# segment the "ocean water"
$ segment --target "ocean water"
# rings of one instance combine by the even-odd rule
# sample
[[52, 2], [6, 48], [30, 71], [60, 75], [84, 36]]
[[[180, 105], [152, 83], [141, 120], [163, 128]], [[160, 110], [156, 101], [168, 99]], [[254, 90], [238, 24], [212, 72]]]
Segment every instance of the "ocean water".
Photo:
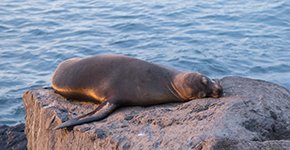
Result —
[[57, 64], [68, 58], [75, 57], [84, 57], [99, 54], [122, 54], [169, 66], [188, 71], [198, 71], [212, 77], [220, 78], [231, 75], [236, 75], [266, 80], [279, 84], [290, 90], [290, 0], [284, 0], [239, 0], [235, 1], [221, 0], [210, 1], [200, 0], [191, 1], [181, 0], [144, 1], [140, 0], [123, 1], [85, 0], [41, 0], [37, 1], [31, 0], [1, 0], [0, 5], [0, 124], [12, 125], [24, 121], [25, 112], [22, 102], [22, 95], [24, 91], [50, 85], [50, 78]]

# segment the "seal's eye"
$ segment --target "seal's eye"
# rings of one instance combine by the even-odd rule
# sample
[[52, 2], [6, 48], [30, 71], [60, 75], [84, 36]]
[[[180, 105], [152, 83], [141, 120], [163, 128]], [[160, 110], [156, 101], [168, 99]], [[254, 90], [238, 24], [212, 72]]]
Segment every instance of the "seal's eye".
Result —
[[205, 98], [206, 97], [206, 93], [202, 91], [198, 93], [198, 98]]

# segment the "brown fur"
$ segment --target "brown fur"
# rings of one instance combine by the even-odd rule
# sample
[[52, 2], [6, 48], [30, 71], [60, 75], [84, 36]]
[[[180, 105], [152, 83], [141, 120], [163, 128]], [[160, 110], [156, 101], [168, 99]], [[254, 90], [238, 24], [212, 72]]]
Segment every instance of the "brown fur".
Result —
[[213, 81], [207, 77], [199, 73], [188, 72], [184, 72], [166, 68], [158, 65], [141, 60], [119, 55], [100, 55], [86, 58], [75, 58], [67, 60], [61, 63], [56, 70], [52, 78], [52, 87], [59, 93], [67, 98], [100, 102], [101, 104], [94, 112], [90, 113], [91, 116], [86, 115], [63, 123], [59, 128], [67, 127], [94, 121], [102, 119], [108, 115], [115, 109], [122, 106], [146, 106], [174, 102], [186, 102], [197, 98], [212, 97], [220, 97], [222, 94], [222, 87], [217, 81]]

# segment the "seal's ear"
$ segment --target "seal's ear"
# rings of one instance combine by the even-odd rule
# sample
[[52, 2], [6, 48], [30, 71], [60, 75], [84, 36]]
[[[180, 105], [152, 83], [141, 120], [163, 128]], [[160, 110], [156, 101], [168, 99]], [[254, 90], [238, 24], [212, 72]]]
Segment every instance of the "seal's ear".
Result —
[[202, 78], [202, 82], [205, 86], [206, 84], [207, 86], [208, 82], [207, 78], [203, 76]]

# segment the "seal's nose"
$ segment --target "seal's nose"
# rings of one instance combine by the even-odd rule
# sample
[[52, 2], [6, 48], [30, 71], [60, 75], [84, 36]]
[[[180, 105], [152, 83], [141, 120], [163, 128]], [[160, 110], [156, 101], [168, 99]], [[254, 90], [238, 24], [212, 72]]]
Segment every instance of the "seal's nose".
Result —
[[222, 97], [223, 95], [223, 89], [221, 87], [218, 92], [218, 97]]
[[213, 79], [214, 82], [213, 89], [212, 97], [217, 98], [224, 96], [223, 95], [223, 88], [222, 87], [219, 79]]
[[213, 94], [212, 92], [212, 97], [217, 98], [222, 97], [223, 96], [223, 92], [222, 88], [218, 88], [220, 89], [214, 89]]

